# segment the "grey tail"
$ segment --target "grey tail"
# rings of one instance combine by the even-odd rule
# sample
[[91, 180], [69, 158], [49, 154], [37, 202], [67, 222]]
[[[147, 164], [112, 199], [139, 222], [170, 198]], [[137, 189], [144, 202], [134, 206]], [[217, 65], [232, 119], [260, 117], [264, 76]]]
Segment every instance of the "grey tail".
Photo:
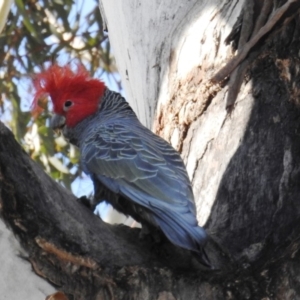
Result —
[[202, 265], [207, 268], [213, 270], [215, 269], [210, 260], [204, 248], [205, 247], [200, 247], [199, 251], [195, 252], [196, 251], [192, 251], [194, 256], [197, 260]]

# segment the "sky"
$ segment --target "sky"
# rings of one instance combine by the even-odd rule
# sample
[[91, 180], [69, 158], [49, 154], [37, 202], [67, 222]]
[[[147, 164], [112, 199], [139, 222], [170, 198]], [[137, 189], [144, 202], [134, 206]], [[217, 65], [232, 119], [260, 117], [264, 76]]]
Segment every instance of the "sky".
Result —
[[[85, 16], [92, 11], [92, 9], [99, 3], [94, 0], [75, 0], [69, 19], [70, 23], [74, 23], [77, 12], [80, 12], [81, 15], [79, 27], [83, 32], [87, 25], [85, 21]], [[93, 184], [90, 178], [84, 173], [81, 178], [77, 177], [71, 186], [73, 194], [78, 197], [91, 195], [93, 192]], [[31, 80], [24, 78], [17, 83], [19, 95], [22, 95], [21, 102], [21, 111], [30, 111], [32, 99]], [[112, 215], [112, 208], [104, 202], [96, 208], [95, 213], [99, 214], [104, 220], [109, 221], [113, 220], [123, 223], [127, 221], [130, 225], [133, 221], [126, 218], [114, 213]], [[109, 89], [119, 92], [124, 96], [124, 90], [120, 90], [115, 80], [114, 80], [104, 72], [100, 70], [95, 74], [95, 78], [101, 74], [100, 79], [104, 82]], [[6, 123], [10, 120], [11, 112], [11, 106], [9, 101], [4, 102], [5, 112], [0, 116], [0, 120]], [[66, 53], [61, 53], [58, 57], [58, 63], [63, 64], [69, 62], [70, 58]], [[74, 45], [79, 47], [83, 46], [83, 42], [81, 41], [80, 36], [75, 38]], [[46, 43], [52, 44], [57, 41], [56, 36], [51, 36], [46, 41]], [[92, 27], [88, 28], [89, 32], [93, 32], [97, 35], [97, 26], [94, 24], [95, 28]], [[121, 79], [117, 73], [112, 75], [119, 81]], [[52, 18], [53, 25], [57, 25], [57, 20]], [[88, 56], [87, 60], [83, 62], [88, 65]], [[49, 12], [50, 17], [51, 21], [51, 12]], [[25, 46], [24, 48], [24, 53], [26, 53]], [[13, 5], [11, 10], [15, 9]], [[22, 48], [21, 46], [20, 52], [22, 52]]]

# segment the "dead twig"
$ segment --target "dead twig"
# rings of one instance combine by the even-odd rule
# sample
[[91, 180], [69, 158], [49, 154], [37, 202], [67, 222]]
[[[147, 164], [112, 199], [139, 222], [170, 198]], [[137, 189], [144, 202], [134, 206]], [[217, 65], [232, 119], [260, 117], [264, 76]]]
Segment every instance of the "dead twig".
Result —
[[[253, 0], [250, 0], [245, 3], [243, 10], [243, 19], [240, 36], [238, 44], [238, 50], [242, 49], [249, 39], [250, 38], [253, 27], [254, 4]], [[230, 109], [233, 107], [241, 86], [245, 72], [245, 67], [246, 67], [244, 63], [241, 65], [232, 72], [228, 85], [228, 92], [226, 100], [226, 109]]]
[[253, 37], [266, 22], [271, 12], [271, 10], [273, 6], [273, 0], [264, 0], [263, 5], [263, 6], [255, 24], [255, 25], [252, 36]]
[[281, 7], [275, 12], [273, 16], [258, 32], [254, 37], [250, 39], [250, 41], [246, 43], [241, 52], [234, 57], [220, 70], [211, 78], [211, 82], [215, 84], [221, 82], [225, 78], [230, 75], [235, 68], [244, 60], [252, 48], [257, 44], [259, 40], [267, 34], [276, 25], [283, 15], [290, 7], [294, 3], [299, 0], [289, 0]]
[[[252, 53], [249, 57], [244, 60], [232, 73], [228, 85], [228, 92], [226, 100], [226, 108], [229, 112], [231, 110], [236, 100], [240, 90], [246, 71], [249, 65], [254, 59], [256, 55]], [[270, 13], [273, 5], [273, 0], [265, 0], [262, 7], [259, 15], [255, 23], [254, 29], [251, 35], [251, 38], [255, 36], [261, 27], [265, 24]], [[241, 49], [247, 41], [243, 44], [239, 42], [238, 49]], [[248, 14], [250, 18], [252, 19], [252, 14]], [[254, 9], [252, 6], [252, 13]], [[246, 12], [244, 9], [244, 14]], [[241, 33], [242, 36], [242, 30]]]

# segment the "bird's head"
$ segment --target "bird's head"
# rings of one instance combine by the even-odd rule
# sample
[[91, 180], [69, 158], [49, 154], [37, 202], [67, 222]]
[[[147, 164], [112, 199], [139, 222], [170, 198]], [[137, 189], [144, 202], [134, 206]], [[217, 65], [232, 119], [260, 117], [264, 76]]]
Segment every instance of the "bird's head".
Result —
[[62, 67], [57, 65], [53, 65], [44, 71], [34, 76], [33, 83], [35, 91], [35, 94], [33, 102], [33, 111], [38, 109], [39, 98], [49, 95], [52, 102], [54, 115], [51, 121], [51, 127], [55, 129], [62, 128], [65, 124], [69, 127], [73, 127], [87, 117], [95, 113], [98, 109], [102, 97], [105, 91], [105, 84], [99, 80], [91, 78], [86, 69], [81, 65], [77, 65], [76, 71], [73, 71], [69, 65]]

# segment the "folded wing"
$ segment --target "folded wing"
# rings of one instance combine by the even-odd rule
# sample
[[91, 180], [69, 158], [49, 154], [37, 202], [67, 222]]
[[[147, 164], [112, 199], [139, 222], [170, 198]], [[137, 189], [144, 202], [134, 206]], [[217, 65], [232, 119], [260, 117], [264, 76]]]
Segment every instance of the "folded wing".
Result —
[[137, 126], [132, 130], [128, 130], [129, 127], [119, 124], [102, 125], [89, 134], [80, 148], [84, 170], [102, 183], [111, 190], [129, 199], [150, 211], [156, 224], [174, 244], [197, 252], [206, 239], [206, 233], [197, 223], [195, 205], [192, 191], [185, 167], [180, 156], [168, 143], [145, 128]]

